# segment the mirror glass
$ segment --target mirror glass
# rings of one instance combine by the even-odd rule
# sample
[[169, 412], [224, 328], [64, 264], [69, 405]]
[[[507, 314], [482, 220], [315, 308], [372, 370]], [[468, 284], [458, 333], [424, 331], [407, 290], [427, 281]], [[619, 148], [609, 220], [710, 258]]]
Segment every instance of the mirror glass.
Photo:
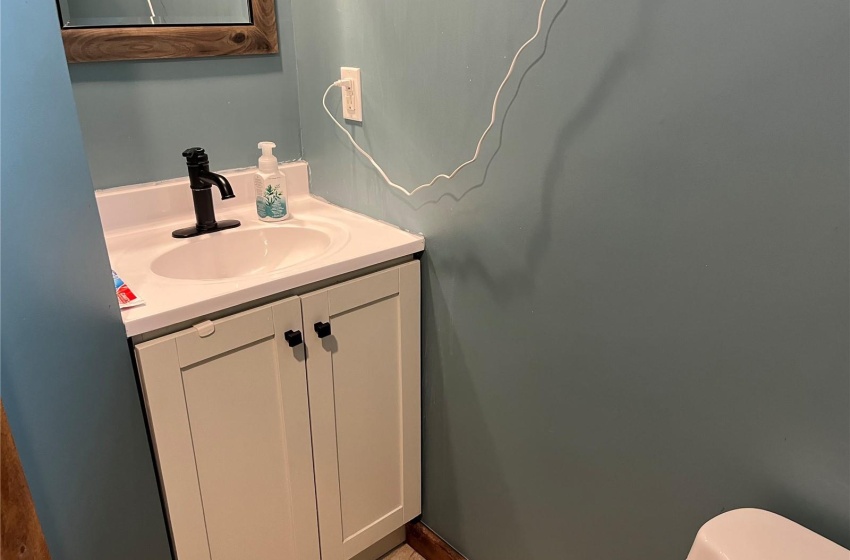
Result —
[[242, 25], [251, 23], [250, 0], [58, 0], [63, 28], [93, 27], [203, 25]]

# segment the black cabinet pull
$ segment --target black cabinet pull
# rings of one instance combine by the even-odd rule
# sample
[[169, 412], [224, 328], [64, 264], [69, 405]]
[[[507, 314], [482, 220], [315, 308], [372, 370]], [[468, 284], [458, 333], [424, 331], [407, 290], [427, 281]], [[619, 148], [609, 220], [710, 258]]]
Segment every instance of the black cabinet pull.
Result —
[[331, 335], [331, 324], [328, 322], [318, 322], [314, 324], [314, 328], [319, 338], [324, 338]]
[[295, 347], [303, 343], [303, 339], [301, 331], [297, 330], [295, 331], [289, 330], [284, 333], [284, 339], [286, 340], [290, 347]]

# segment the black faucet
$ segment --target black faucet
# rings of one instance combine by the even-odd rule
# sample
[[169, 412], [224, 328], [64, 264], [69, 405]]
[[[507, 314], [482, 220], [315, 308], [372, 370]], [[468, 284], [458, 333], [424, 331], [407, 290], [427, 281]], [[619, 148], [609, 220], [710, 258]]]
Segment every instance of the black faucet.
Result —
[[199, 147], [186, 149], [182, 154], [186, 159], [196, 218], [196, 225], [173, 231], [172, 235], [176, 238], [187, 238], [237, 227], [241, 224], [238, 220], [216, 220], [211, 192], [211, 188], [214, 184], [220, 189], [222, 200], [235, 198], [231, 185], [225, 177], [209, 171], [209, 158], [204, 149]]

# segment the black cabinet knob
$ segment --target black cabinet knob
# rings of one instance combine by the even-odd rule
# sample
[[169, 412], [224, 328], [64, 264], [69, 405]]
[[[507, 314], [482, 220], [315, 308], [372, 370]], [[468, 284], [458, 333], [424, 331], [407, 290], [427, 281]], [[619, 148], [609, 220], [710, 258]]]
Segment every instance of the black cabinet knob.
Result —
[[318, 322], [314, 324], [314, 328], [319, 338], [324, 338], [331, 335], [331, 324], [328, 322]]
[[289, 330], [284, 333], [284, 338], [291, 348], [299, 345], [303, 343], [303, 339], [301, 331], [297, 331]]

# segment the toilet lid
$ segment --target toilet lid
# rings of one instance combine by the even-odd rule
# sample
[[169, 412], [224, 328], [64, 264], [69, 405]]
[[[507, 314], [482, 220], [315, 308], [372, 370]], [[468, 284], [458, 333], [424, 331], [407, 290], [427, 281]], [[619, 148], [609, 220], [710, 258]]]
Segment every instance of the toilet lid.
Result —
[[699, 531], [687, 560], [850, 560], [850, 551], [803, 527], [781, 516], [760, 509], [738, 509], [720, 515], [707, 522]]

